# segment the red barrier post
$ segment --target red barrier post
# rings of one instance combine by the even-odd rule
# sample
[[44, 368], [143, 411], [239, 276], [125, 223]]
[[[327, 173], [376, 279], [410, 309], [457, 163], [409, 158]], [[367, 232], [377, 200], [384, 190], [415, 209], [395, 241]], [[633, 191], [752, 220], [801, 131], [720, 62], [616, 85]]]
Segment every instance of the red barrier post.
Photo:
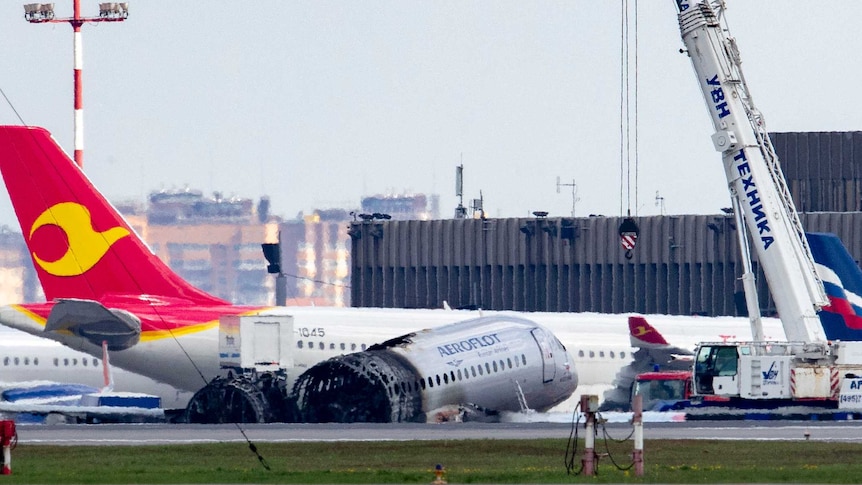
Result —
[[5, 475], [11, 475], [11, 449], [17, 442], [17, 435], [14, 421], [10, 420], [2, 420], [0, 423], [0, 445], [3, 449], [2, 469], [0, 469], [0, 474]]

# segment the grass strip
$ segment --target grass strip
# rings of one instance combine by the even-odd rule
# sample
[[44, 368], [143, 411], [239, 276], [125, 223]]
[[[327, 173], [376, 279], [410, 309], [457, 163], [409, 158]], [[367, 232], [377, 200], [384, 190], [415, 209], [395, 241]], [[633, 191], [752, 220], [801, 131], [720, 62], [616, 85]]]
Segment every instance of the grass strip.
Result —
[[[334, 483], [431, 483], [434, 479], [434, 466], [439, 463], [445, 467], [445, 481], [456, 483], [862, 483], [862, 444], [813, 441], [721, 441], [655, 440], [646, 442], [644, 476], [636, 477], [630, 467], [632, 442], [597, 442], [597, 451], [600, 455], [596, 476], [588, 477], [566, 473], [566, 440], [454, 440], [450, 441], [258, 443], [257, 447], [271, 468], [267, 471], [246, 446], [232, 443], [189, 445], [86, 447], [19, 445], [12, 453], [12, 475], [0, 477], [0, 483], [83, 484], [134, 483]], [[581, 467], [579, 454], [574, 460], [575, 467]]]

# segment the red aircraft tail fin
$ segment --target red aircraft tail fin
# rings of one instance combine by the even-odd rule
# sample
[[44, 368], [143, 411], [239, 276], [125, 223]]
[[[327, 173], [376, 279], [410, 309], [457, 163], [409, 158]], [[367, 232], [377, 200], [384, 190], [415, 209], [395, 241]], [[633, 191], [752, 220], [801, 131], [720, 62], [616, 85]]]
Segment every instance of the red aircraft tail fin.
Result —
[[630, 332], [631, 343], [633, 347], [641, 347], [670, 346], [665, 338], [651, 325], [647, 321], [643, 316], [630, 316], [628, 320]]
[[0, 170], [11, 199], [33, 262], [47, 299], [74, 298], [100, 301], [107, 296], [136, 296], [149, 295], [180, 299], [199, 304], [221, 304], [228, 303], [190, 285], [153, 254], [117, 211], [98, 191], [44, 128], [19, 126], [0, 126]]

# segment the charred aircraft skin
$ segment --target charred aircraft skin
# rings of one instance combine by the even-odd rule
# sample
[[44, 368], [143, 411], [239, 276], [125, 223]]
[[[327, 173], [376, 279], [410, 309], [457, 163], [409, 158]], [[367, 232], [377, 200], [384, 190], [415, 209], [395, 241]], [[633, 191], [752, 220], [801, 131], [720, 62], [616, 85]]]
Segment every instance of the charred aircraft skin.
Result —
[[551, 332], [531, 321], [511, 316], [480, 317], [480, 318], [405, 335], [371, 347], [365, 351], [332, 358], [311, 368], [299, 377], [291, 392], [303, 422], [425, 422], [435, 410], [451, 406], [492, 411], [521, 411], [522, 399], [532, 409], [544, 411], [567, 399], [578, 385], [570, 355]]
[[298, 377], [289, 392], [286, 378], [273, 374], [216, 379], [195, 395], [187, 408], [186, 418], [189, 422], [202, 423], [246, 422], [255, 423], [283, 421], [316, 423], [327, 422], [426, 422], [442, 409], [448, 414], [454, 407], [460, 410], [461, 417], [484, 420], [500, 411], [547, 410], [571, 396], [577, 386], [577, 377], [571, 356], [551, 332], [532, 321], [508, 315], [498, 315], [469, 320], [409, 334], [372, 346], [368, 350], [334, 357], [312, 367]]
[[370, 350], [332, 358], [317, 365], [302, 374], [294, 386], [292, 394], [299, 412], [299, 421], [309, 423], [336, 422], [425, 422], [425, 417], [422, 407], [422, 397], [417, 383], [419, 378], [416, 369], [399, 355], [383, 350]]

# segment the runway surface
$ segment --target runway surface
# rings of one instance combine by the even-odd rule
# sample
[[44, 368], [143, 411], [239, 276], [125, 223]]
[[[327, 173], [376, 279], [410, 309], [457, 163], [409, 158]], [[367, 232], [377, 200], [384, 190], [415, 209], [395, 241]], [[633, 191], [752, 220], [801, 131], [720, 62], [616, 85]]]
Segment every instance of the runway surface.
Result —
[[[571, 423], [447, 423], [443, 424], [293, 424], [237, 425], [113, 424], [85, 425], [18, 425], [19, 443], [31, 445], [83, 445], [128, 446], [228, 442], [246, 442], [246, 437], [254, 442], [361, 441], [449, 440], [480, 439], [567, 439], [572, 431]], [[702, 422], [648, 423], [644, 425], [644, 439], [729, 440], [798, 440], [862, 442], [862, 421], [832, 422], [743, 422]], [[627, 423], [608, 423], [607, 427], [609, 435], [619, 439], [627, 437], [632, 428]], [[578, 431], [583, 436], [583, 426]]]

